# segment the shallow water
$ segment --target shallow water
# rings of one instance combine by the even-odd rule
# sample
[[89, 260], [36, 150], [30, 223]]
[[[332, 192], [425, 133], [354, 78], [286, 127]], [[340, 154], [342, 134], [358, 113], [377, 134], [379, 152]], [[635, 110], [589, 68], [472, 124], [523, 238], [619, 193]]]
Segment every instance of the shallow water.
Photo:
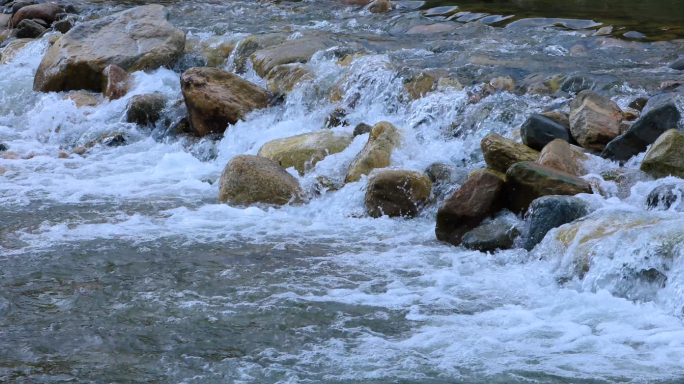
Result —
[[[28, 44], [10, 63], [0, 66], [0, 141], [8, 144], [15, 158], [0, 158], [0, 378], [6, 382], [321, 383], [551, 383], [682, 382], [684, 355], [684, 267], [680, 255], [684, 220], [675, 205], [668, 211], [646, 211], [645, 199], [652, 188], [675, 179], [637, 183], [629, 198], [582, 196], [599, 210], [593, 216], [603, 235], [596, 240], [587, 224], [586, 237], [567, 244], [559, 231], [553, 232], [531, 253], [519, 249], [488, 255], [445, 245], [434, 239], [435, 204], [413, 220], [365, 217], [363, 203], [365, 179], [334, 192], [317, 193], [316, 176], [342, 177], [350, 161], [366, 142], [367, 135], [358, 136], [346, 151], [329, 156], [299, 180], [311, 196], [310, 204], [277, 208], [237, 208], [216, 204], [218, 176], [229, 159], [238, 154], [255, 154], [266, 141], [322, 129], [325, 117], [337, 106], [347, 107], [350, 126], [334, 128], [349, 133], [358, 122], [390, 121], [403, 131], [405, 144], [392, 155], [392, 167], [419, 171], [439, 160], [471, 170], [484, 165], [478, 142], [491, 131], [511, 137], [529, 114], [551, 108], [567, 109], [566, 95], [587, 86], [613, 98], [623, 107], [669, 80], [684, 80], [684, 76], [666, 67], [684, 48], [682, 41], [650, 43], [591, 36], [589, 27], [503, 28], [476, 22], [455, 24], [454, 30], [435, 35], [405, 34], [413, 27], [439, 21], [409, 7], [377, 16], [359, 9], [320, 2], [265, 4], [245, 2], [213, 3], [173, 3], [171, 21], [188, 32], [189, 42], [211, 41], [237, 44], [251, 33], [281, 32], [291, 38], [312, 33], [334, 34], [342, 46], [357, 44], [367, 51], [346, 67], [337, 64], [339, 50], [318, 53], [307, 65], [315, 79], [299, 85], [283, 104], [255, 113], [233, 127], [218, 141], [165, 137], [165, 125], [145, 129], [122, 122], [127, 101], [134, 95], [158, 91], [180, 101], [179, 74], [186, 67], [204, 64], [199, 56], [189, 53], [176, 68], [136, 73], [133, 90], [122, 99], [79, 110], [61, 94], [32, 93], [33, 74], [48, 46], [48, 38]], [[511, 76], [521, 85], [531, 76], [562, 75], [561, 93], [550, 96], [500, 92], [471, 105], [467, 100], [494, 76]], [[459, 79], [466, 89], [443, 88], [410, 102], [402, 84], [426, 68]], [[124, 133], [129, 144], [114, 148], [96, 145], [84, 155], [58, 159], [58, 154], [111, 133]], [[616, 185], [600, 176], [619, 165], [595, 158], [589, 164], [602, 189], [611, 192]], [[328, 93], [338, 81], [342, 102], [328, 102]], [[639, 278], [641, 271], [655, 270], [668, 279]], [[99, 5], [86, 12], [110, 13], [123, 8]], [[264, 85], [249, 66], [243, 77]], [[576, 268], [590, 256], [590, 271], [578, 273]], [[235, 69], [234, 56], [221, 66]], [[627, 165], [639, 168], [639, 158]]]

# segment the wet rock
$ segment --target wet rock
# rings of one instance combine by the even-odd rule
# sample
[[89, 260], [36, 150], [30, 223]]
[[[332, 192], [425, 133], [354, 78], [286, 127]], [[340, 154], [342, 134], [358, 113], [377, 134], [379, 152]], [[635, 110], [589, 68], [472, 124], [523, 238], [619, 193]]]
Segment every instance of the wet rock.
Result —
[[629, 104], [628, 107], [634, 110], [641, 112], [644, 108], [648, 102], [648, 98], [646, 97], [638, 97]]
[[11, 15], [7, 14], [0, 13], [0, 30], [4, 30], [11, 29], [12, 26], [10, 24], [12, 19]]
[[127, 141], [125, 135], [121, 133], [116, 133], [116, 134], [106, 137], [103, 138], [101, 142], [103, 146], [111, 147], [115, 147], [122, 146], [127, 144]]
[[625, 199], [631, 195], [631, 188], [639, 182], [653, 181], [653, 179], [651, 176], [642, 171], [638, 170], [630, 170], [626, 169], [621, 173], [614, 180], [617, 187], [617, 197], [620, 199]]
[[390, 1], [388, 0], [373, 0], [368, 7], [368, 11], [372, 13], [383, 13], [388, 11], [392, 9], [392, 5]]
[[645, 113], [624, 133], [609, 143], [601, 154], [601, 157], [617, 161], [623, 162], [640, 153], [645, 151], [649, 145], [655, 142], [660, 135], [669, 129], [676, 128], [681, 117], [674, 101], [671, 100], [654, 106]]
[[103, 96], [111, 100], [115, 100], [125, 96], [129, 89], [132, 81], [129, 74], [121, 68], [114, 64], [111, 64], [103, 70], [102, 78], [103, 78], [102, 90]]
[[298, 181], [275, 162], [263, 157], [247, 155], [240, 155], [231, 159], [226, 166], [219, 180], [219, 193], [218, 202], [238, 206], [247, 206], [258, 203], [281, 206], [291, 202], [299, 202], [302, 197], [302, 192]]
[[129, 72], [141, 70], [152, 70], [160, 67], [173, 65], [183, 52], [185, 41], [185, 34], [168, 23], [168, 11], [162, 5], [148, 5], [130, 9], [116, 14], [76, 25], [50, 48], [44, 57], [36, 73], [34, 80], [34, 90], [44, 92], [78, 90], [82, 89], [98, 92], [102, 91], [102, 72], [109, 64], [114, 64]]
[[43, 34], [46, 30], [46, 28], [36, 22], [32, 20], [22, 20], [17, 27], [17, 32], [16, 36], [21, 39], [26, 38], [32, 39], [37, 38]]
[[167, 100], [166, 96], [161, 93], [153, 93], [133, 96], [129, 101], [126, 116], [126, 121], [129, 123], [133, 123], [142, 126], [154, 125], [160, 118], [162, 112], [166, 106]]
[[182, 74], [181, 79], [181, 88], [188, 112], [190, 122], [193, 129], [199, 136], [203, 136], [214, 133], [223, 133], [229, 124], [234, 124], [244, 119], [246, 115], [254, 110], [265, 108], [269, 105], [269, 96], [266, 90], [230, 72], [216, 68], [192, 68]]
[[516, 218], [504, 215], [496, 218], [489, 222], [481, 225], [464, 235], [462, 239], [462, 244], [465, 248], [485, 252], [494, 252], [497, 250], [504, 250], [511, 249], [514, 245], [516, 239], [520, 236], [521, 232], [519, 225]]
[[677, 60], [676, 60], [672, 63], [671, 63], [669, 67], [672, 69], [679, 70], [684, 70], [684, 57], [682, 57]]
[[532, 149], [523, 144], [503, 137], [497, 134], [488, 134], [481, 142], [481, 146], [486, 164], [490, 168], [505, 173], [511, 165], [519, 162], [528, 161], [535, 161], [539, 156], [539, 152]]
[[73, 26], [73, 21], [70, 19], [64, 19], [66, 20], [61, 20], [54, 23], [53, 26], [54, 30], [59, 32], [63, 34], [66, 34]]
[[355, 137], [363, 134], [370, 133], [373, 127], [367, 124], [363, 123], [360, 123], [354, 128], [353, 135]]
[[501, 209], [505, 203], [505, 188], [504, 175], [499, 172], [491, 170], [480, 170], [472, 173], [461, 187], [448, 197], [438, 211], [435, 232], [437, 239], [457, 246], [461, 244], [462, 237], [468, 232], [480, 225], [482, 221], [490, 217]]
[[72, 4], [68, 4], [63, 7], [63, 8], [66, 13], [71, 14], [80, 14], [80, 12], [78, 8], [74, 5]]
[[464, 89], [464, 87], [461, 83], [459, 79], [454, 77], [442, 77], [444, 78], [439, 78], [437, 81], [437, 87], [441, 89], [448, 89], [459, 90], [459, 91]]
[[221, 37], [209, 37], [211, 38], [191, 39], [186, 39], [185, 52], [186, 54], [190, 53], [200, 56], [206, 64], [200, 65], [199, 66], [219, 67], [223, 65], [235, 48], [235, 44], [231, 41], [227, 41]]
[[8, 43], [2, 51], [2, 56], [0, 59], [0, 64], [6, 64], [10, 63], [23, 48], [27, 44], [35, 40], [33, 39], [16, 39]]
[[9, 150], [9, 146], [5, 143], [0, 143], [0, 152], [4, 152]]
[[314, 78], [306, 68], [306, 67], [300, 64], [287, 64], [285, 65], [280, 65], [275, 67], [267, 74], [266, 79], [267, 87], [268, 91], [276, 95], [286, 95], [290, 93], [297, 84]]
[[569, 114], [558, 110], [552, 110], [554, 111], [549, 111], [541, 113], [541, 115], [550, 119], [566, 128], [566, 130], [570, 131], [570, 123]]
[[533, 114], [526, 120], [521, 129], [521, 136], [523, 143], [529, 147], [538, 151], [541, 151], [547, 144], [556, 139], [561, 139], [569, 142], [571, 141], [571, 137], [567, 129], [551, 119], [538, 114]]
[[431, 195], [432, 184], [428, 176], [422, 172], [393, 170], [384, 170], [372, 174], [369, 179], [365, 197], [365, 204], [368, 215], [376, 218], [385, 215], [392, 217], [416, 217], [420, 210], [428, 201]]
[[499, 77], [495, 78], [490, 81], [490, 85], [498, 91], [504, 91], [512, 93], [515, 91], [515, 82], [513, 78], [509, 76]]
[[550, 230], [565, 224], [570, 223], [587, 215], [591, 212], [590, 205], [577, 197], [569, 196], [546, 196], [535, 200], [530, 205], [528, 215], [528, 219], [530, 223], [529, 233], [524, 246], [528, 251], [533, 249], [538, 244], [539, 244]]
[[328, 129], [341, 126], [345, 126], [349, 125], [346, 119], [347, 112], [342, 108], [335, 108], [331, 114], [325, 119], [324, 124], [325, 128], [329, 128]]
[[647, 198], [647, 202], [646, 203], [649, 210], [667, 210], [679, 201], [678, 206], [681, 205], [683, 190], [682, 185], [672, 184], [666, 184], [657, 187], [650, 192]]
[[32, 19], [30, 20], [38, 24], [46, 29], [50, 27], [50, 25], [44, 21], [39, 19]]
[[435, 24], [423, 25], [417, 25], [412, 27], [406, 31], [406, 35], [422, 35], [435, 34], [449, 32], [457, 28], [458, 28], [459, 24], [455, 23], [433, 23]]
[[458, 167], [452, 164], [442, 163], [432, 163], [425, 171], [433, 184], [463, 184], [468, 176], [467, 169]]
[[508, 170], [506, 174], [506, 186], [510, 201], [510, 207], [513, 212], [526, 212], [532, 201], [540, 197], [552, 195], [575, 195], [581, 193], [592, 193], [592, 190], [588, 182], [573, 175], [531, 162], [523, 162], [512, 165]]
[[46, 2], [44, 3], [25, 6], [20, 8], [19, 10], [15, 12], [12, 18], [12, 25], [17, 26], [24, 20], [38, 19], [43, 21], [50, 25], [57, 19], [57, 15], [64, 12], [62, 8], [53, 3]]
[[424, 72], [419, 74], [412, 78], [404, 84], [403, 89], [408, 93], [409, 101], [412, 101], [420, 98], [433, 91], [436, 80], [435, 76], [426, 72]]
[[681, 155], [684, 153], [684, 134], [676, 129], [671, 129], [662, 134], [649, 149], [644, 158], [640, 168], [644, 172], [656, 178], [663, 178], [671, 175], [680, 178], [684, 178], [684, 156]]
[[611, 26], [607, 26], [599, 29], [591, 36], [606, 36], [611, 34], [613, 29], [613, 27]]
[[345, 183], [360, 181], [362, 175], [368, 175], [373, 169], [380, 168], [387, 168], [390, 164], [390, 159], [393, 149], [398, 147], [401, 143], [402, 137], [398, 129], [388, 122], [379, 122], [373, 128], [370, 133], [368, 141], [362, 150], [355, 157], [352, 161], [348, 169], [345, 179]]
[[307, 171], [313, 168], [317, 162], [322, 160], [329, 155], [335, 154], [343, 151], [351, 144], [353, 137], [348, 134], [340, 134], [325, 130], [326, 131], [319, 131], [271, 141], [264, 144], [258, 151], [258, 156], [266, 157], [274, 161], [286, 169], [294, 166], [301, 176]]
[[280, 44], [267, 48], [256, 51], [250, 58], [254, 66], [255, 70], [259, 76], [264, 77], [275, 67], [282, 64], [301, 63], [307, 63], [315, 53], [332, 47], [336, 45], [335, 41], [323, 36], [310, 36], [286, 41]]
[[619, 134], [619, 128], [622, 117], [622, 111], [616, 103], [589, 90], [580, 92], [570, 105], [570, 130], [573, 137], [582, 147], [595, 151], [602, 151], [609, 142], [616, 138]]
[[556, 139], [544, 147], [535, 163], [577, 176], [582, 176], [588, 173], [584, 163], [588, 159], [587, 155], [582, 152], [580, 148], [573, 146], [564, 140]]
[[622, 110], [622, 119], [624, 123], [626, 121], [631, 122], [637, 120], [639, 117], [639, 113], [635, 111], [629, 110]]
[[246, 38], [234, 48], [234, 57], [235, 71], [241, 74], [245, 72], [247, 68], [247, 63], [251, 55], [260, 49], [264, 49], [281, 43], [287, 40], [289, 34], [283, 33], [266, 33], [266, 34], [250, 36]]
[[67, 99], [71, 100], [75, 103], [77, 108], [88, 107], [93, 107], [98, 105], [99, 101], [94, 95], [86, 93], [80, 92], [75, 92], [70, 94], [63, 97], [63, 101]]

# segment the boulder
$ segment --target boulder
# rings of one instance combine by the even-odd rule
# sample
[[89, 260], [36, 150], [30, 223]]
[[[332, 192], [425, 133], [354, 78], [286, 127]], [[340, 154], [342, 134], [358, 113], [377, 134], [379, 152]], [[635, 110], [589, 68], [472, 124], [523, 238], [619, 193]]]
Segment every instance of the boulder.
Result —
[[437, 239], [457, 246], [461, 244], [463, 235], [480, 225], [482, 221], [490, 217], [505, 206], [505, 176], [499, 172], [487, 169], [476, 171], [471, 174], [462, 186], [451, 195], [438, 210], [435, 231]]
[[383, 13], [388, 11], [392, 9], [392, 5], [390, 1], [391, 0], [373, 0], [368, 7], [368, 11], [372, 13]]
[[682, 196], [684, 192], [681, 185], [673, 184], [664, 184], [653, 189], [648, 195], [646, 203], [649, 210], [669, 210], [676, 202], [679, 209], [681, 205]]
[[63, 101], [69, 99], [75, 103], [77, 108], [88, 107], [93, 107], [99, 105], [99, 100], [93, 95], [81, 92], [75, 92], [70, 94], [63, 97]]
[[619, 129], [622, 118], [622, 111], [616, 103], [589, 90], [586, 90], [579, 93], [570, 106], [570, 130], [573, 138], [583, 147], [595, 151], [602, 151], [608, 143], [614, 139], [620, 134]]
[[22, 39], [34, 39], [40, 37], [47, 29], [33, 20], [22, 20], [17, 27], [16, 37]]
[[276, 95], [285, 95], [290, 93], [297, 84], [314, 78], [306, 68], [306, 67], [300, 64], [286, 64], [274, 67], [266, 76], [266, 82], [268, 91]]
[[63, 34], [66, 34], [72, 28], [74, 24], [72, 19], [63, 19], [65, 20], [56, 21], [53, 25], [54, 30], [59, 32]]
[[494, 252], [497, 250], [506, 250], [513, 247], [516, 239], [520, 236], [521, 232], [519, 224], [517, 220], [509, 215], [503, 215], [492, 220], [487, 223], [481, 225], [467, 233], [462, 238], [462, 244], [465, 248], [485, 252]]
[[282, 64], [299, 63], [307, 63], [315, 53], [335, 46], [336, 42], [324, 36], [309, 36], [291, 40], [287, 40], [280, 44], [256, 51], [250, 58], [253, 64], [255, 70], [259, 76], [264, 77], [275, 67]]
[[365, 196], [365, 204], [368, 215], [376, 218], [385, 215], [392, 217], [416, 217], [420, 210], [428, 201], [431, 195], [432, 184], [428, 176], [422, 172], [394, 170], [384, 170], [372, 174], [369, 178], [368, 185]]
[[522, 144], [493, 133], [486, 136], [481, 142], [481, 146], [486, 164], [490, 168], [505, 173], [511, 165], [519, 162], [528, 161], [535, 161], [539, 156], [539, 152], [532, 149]]
[[541, 151], [547, 144], [556, 139], [561, 139], [569, 142], [572, 140], [568, 130], [564, 127], [551, 119], [538, 114], [533, 114], [526, 120], [521, 129], [521, 136], [523, 143], [534, 150]]
[[531, 162], [522, 162], [513, 165], [508, 170], [506, 174], [506, 186], [510, 201], [510, 207], [513, 212], [526, 212], [530, 204], [536, 199], [544, 196], [555, 195], [575, 195], [581, 193], [592, 193], [592, 190], [588, 182], [573, 175]]
[[[676, 128], [681, 117], [674, 100], [668, 100], [651, 107], [624, 133], [609, 143], [601, 154], [601, 157], [616, 161], [624, 162], [628, 160], [632, 157], [646, 150], [648, 146], [656, 141], [660, 135], [669, 129]], [[647, 107], [655, 103], [649, 101]]]
[[300, 201], [302, 192], [298, 181], [275, 162], [263, 157], [247, 155], [240, 155], [231, 159], [226, 166], [219, 180], [219, 193], [218, 202], [239, 206], [247, 206], [258, 203], [281, 206], [291, 202]]
[[554, 111], [549, 111], [541, 113], [541, 115], [550, 119], [561, 125], [566, 128], [566, 130], [570, 131], [570, 125], [569, 114], [558, 110], [552, 110]]
[[363, 123], [360, 123], [354, 128], [353, 135], [355, 137], [363, 134], [370, 133], [373, 127], [367, 124]]
[[0, 64], [5, 64], [10, 63], [23, 48], [27, 44], [35, 40], [33, 39], [17, 39], [9, 42], [2, 50], [2, 56], [0, 59]]
[[64, 12], [62, 8], [55, 4], [46, 2], [46, 3], [24, 6], [16, 12], [12, 18], [12, 25], [17, 26], [24, 20], [38, 19], [44, 21], [49, 25], [56, 21], [58, 15]]
[[536, 163], [545, 166], [561, 171], [577, 176], [583, 176], [589, 172], [584, 165], [584, 161], [588, 160], [588, 156], [582, 152], [580, 148], [573, 146], [564, 140], [556, 139], [546, 145], [536, 161]]
[[682, 57], [678, 59], [671, 63], [669, 67], [672, 69], [683, 71], [684, 71], [684, 57]]
[[548, 232], [552, 229], [574, 221], [587, 215], [591, 212], [590, 205], [577, 197], [569, 196], [546, 196], [534, 200], [530, 205], [527, 219], [530, 224], [529, 233], [524, 246], [528, 251], [533, 249], [536, 245], [540, 243]]
[[167, 100], [166, 96], [161, 93], [152, 93], [133, 96], [129, 101], [126, 116], [126, 120], [128, 123], [132, 123], [143, 126], [154, 125], [160, 118], [162, 112], [166, 106]]
[[129, 89], [132, 81], [129, 74], [126, 71], [114, 64], [109, 64], [103, 71], [102, 79], [103, 78], [102, 90], [103, 96], [111, 100], [115, 100], [125, 96]]
[[327, 156], [341, 152], [347, 148], [351, 143], [353, 139], [352, 135], [346, 134], [339, 134], [326, 130], [303, 134], [287, 138], [274, 140], [266, 143], [259, 149], [258, 156], [266, 157], [274, 161], [286, 169], [294, 166], [301, 176], [307, 171], [314, 167], [317, 162], [322, 160]]
[[246, 115], [254, 110], [265, 108], [269, 105], [269, 96], [267, 91], [252, 83], [230, 72], [216, 68], [193, 68], [188, 70], [181, 75], [181, 88], [192, 128], [200, 136], [216, 133], [223, 133], [229, 124], [234, 124], [244, 119]]
[[287, 41], [289, 34], [283, 33], [266, 33], [266, 34], [250, 36], [241, 41], [234, 49], [233, 54], [233, 60], [235, 67], [235, 71], [238, 73], [245, 73], [250, 56], [260, 49], [264, 49], [281, 43]]
[[379, 122], [373, 128], [370, 133], [368, 141], [362, 150], [355, 157], [352, 161], [345, 177], [345, 183], [360, 181], [362, 175], [368, 175], [373, 169], [380, 168], [387, 168], [390, 164], [390, 159], [393, 149], [399, 147], [402, 140], [402, 136], [398, 129], [388, 122]]
[[185, 34], [168, 23], [168, 10], [160, 5], [148, 5], [130, 9], [119, 13], [79, 24], [64, 35], [49, 49], [38, 68], [34, 80], [34, 90], [44, 92], [78, 90], [102, 91], [102, 72], [109, 64], [114, 64], [129, 72], [141, 70], [152, 70], [160, 67], [173, 65], [184, 51]]
[[642, 162], [640, 169], [646, 173], [656, 178], [663, 178], [671, 175], [680, 178], [684, 178], [684, 156], [681, 155], [684, 153], [684, 134], [676, 129], [671, 129], [662, 134], [649, 149]]

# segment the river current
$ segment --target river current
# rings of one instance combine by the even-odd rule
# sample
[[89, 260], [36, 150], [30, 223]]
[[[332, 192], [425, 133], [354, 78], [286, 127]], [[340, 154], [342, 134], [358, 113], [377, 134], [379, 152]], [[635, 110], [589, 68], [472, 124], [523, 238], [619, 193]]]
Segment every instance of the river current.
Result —
[[[356, 124], [389, 121], [404, 132], [405, 144], [392, 154], [391, 167], [422, 171], [435, 162], [451, 163], [469, 171], [484, 166], [479, 141], [492, 131], [512, 139], [529, 114], [568, 106], [566, 97], [582, 86], [611, 97], [622, 107], [658, 88], [664, 80], [684, 80], [684, 75], [667, 67], [684, 51], [684, 40], [646, 41], [593, 35], [601, 21], [560, 19], [499, 25], [500, 19], [455, 21], [439, 14], [425, 15], [420, 2], [397, 2], [399, 9], [377, 16], [361, 8], [326, 2], [178, 2], [169, 5], [172, 23], [187, 32], [188, 46], [237, 45], [252, 34], [281, 33], [293, 40], [309, 34], [327, 34], [366, 50], [347, 65], [338, 62], [345, 45], [317, 53], [305, 66], [314, 77], [297, 85], [281, 104], [253, 113], [226, 131], [224, 138], [196, 140], [165, 135], [166, 127], [145, 128], [124, 122], [125, 106], [134, 95], [160, 92], [181, 103], [179, 79], [182, 70], [207, 63], [189, 50], [176, 68], [134, 73], [134, 86], [124, 98], [78, 109], [63, 93], [33, 93], [33, 76], [49, 44], [49, 36], [29, 43], [0, 66], [0, 142], [6, 143], [13, 155], [0, 157], [0, 382], [50, 383], [681, 383], [684, 379], [684, 220], [679, 207], [648, 212], [645, 201], [652, 188], [676, 178], [636, 183], [629, 197], [617, 197], [615, 182], [605, 176], [619, 164], [593, 158], [589, 177], [607, 194], [580, 195], [606, 217], [599, 238], [563, 247], [553, 230], [534, 251], [517, 249], [486, 254], [440, 243], [434, 233], [437, 204], [428, 207], [415, 219], [368, 218], [364, 212], [365, 178], [331, 193], [317, 190], [317, 176], [342, 175], [369, 135], [357, 136], [348, 149], [325, 158], [303, 177], [292, 171], [312, 198], [309, 204], [279, 208], [238, 208], [216, 203], [218, 179], [227, 162], [238, 154], [254, 154], [268, 141], [323, 129], [325, 118], [339, 105], [348, 108], [348, 125], [333, 130], [351, 132]], [[551, 95], [499, 92], [473, 103], [485, 80], [510, 75], [519, 85], [534, 75], [563, 77], [560, 92]], [[427, 69], [458, 78], [465, 88], [443, 86], [413, 101], [403, 88], [406, 79]], [[125, 134], [126, 146], [93, 146], [85, 156], [59, 154], [116, 132]], [[81, 3], [83, 18], [120, 11], [129, 6]], [[438, 23], [454, 27], [439, 34], [406, 33], [414, 27]], [[656, 269], [664, 279], [637, 279], [631, 271]], [[592, 262], [587, 273], [576, 273], [573, 264], [590, 253]], [[248, 62], [242, 77], [264, 86]], [[218, 66], [232, 71], [239, 67], [233, 54]], [[342, 94], [335, 102], [328, 97], [333, 86]], [[651, 222], [647, 228], [620, 224]], [[626, 165], [638, 170], [639, 157]]]

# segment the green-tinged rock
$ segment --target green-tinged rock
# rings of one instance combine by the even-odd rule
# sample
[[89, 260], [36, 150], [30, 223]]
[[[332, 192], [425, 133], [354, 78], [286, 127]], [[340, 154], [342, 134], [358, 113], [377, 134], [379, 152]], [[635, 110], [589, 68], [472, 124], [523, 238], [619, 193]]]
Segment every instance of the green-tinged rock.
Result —
[[640, 169], [653, 177], [660, 178], [666, 177], [671, 175], [680, 178], [684, 178], [684, 134], [675, 129], [671, 129], [662, 134], [655, 142], [648, 151], [645, 156]]
[[490, 168], [502, 172], [506, 172], [510, 166], [516, 163], [526, 161], [535, 161], [539, 156], [539, 152], [530, 148], [525, 145], [503, 137], [497, 134], [488, 134], [481, 142], [481, 146], [486, 164]]
[[398, 129], [388, 122], [379, 122], [373, 128], [370, 133], [368, 141], [362, 150], [356, 156], [352, 161], [348, 169], [345, 179], [345, 183], [359, 181], [363, 175], [368, 175], [373, 169], [380, 168], [387, 168], [390, 164], [390, 160], [393, 149], [399, 147], [402, 140], [402, 136]]
[[161, 116], [161, 112], [166, 108], [167, 98], [161, 93], [153, 93], [133, 96], [129, 101], [126, 116], [126, 122], [133, 123], [144, 126], [155, 124]]
[[371, 174], [365, 196], [365, 204], [369, 216], [377, 218], [386, 215], [390, 217], [416, 217], [421, 209], [428, 201], [431, 195], [432, 183], [427, 175], [421, 172], [396, 170], [385, 170]]
[[331, 131], [326, 130], [270, 141], [263, 145], [258, 152], [258, 156], [269, 158], [285, 168], [293, 167], [302, 175], [313, 167], [317, 162], [322, 160], [327, 156], [341, 152], [349, 146], [353, 139], [352, 135], [335, 133]]
[[313, 77], [303, 64], [286, 64], [274, 67], [266, 76], [267, 89], [272, 93], [277, 95], [288, 94], [292, 91], [297, 84], [313, 79]]
[[250, 58], [253, 64], [255, 70], [259, 76], [264, 77], [275, 67], [282, 64], [299, 63], [307, 63], [315, 53], [335, 46], [336, 42], [325, 36], [309, 36], [285, 41], [280, 44], [256, 51]]

